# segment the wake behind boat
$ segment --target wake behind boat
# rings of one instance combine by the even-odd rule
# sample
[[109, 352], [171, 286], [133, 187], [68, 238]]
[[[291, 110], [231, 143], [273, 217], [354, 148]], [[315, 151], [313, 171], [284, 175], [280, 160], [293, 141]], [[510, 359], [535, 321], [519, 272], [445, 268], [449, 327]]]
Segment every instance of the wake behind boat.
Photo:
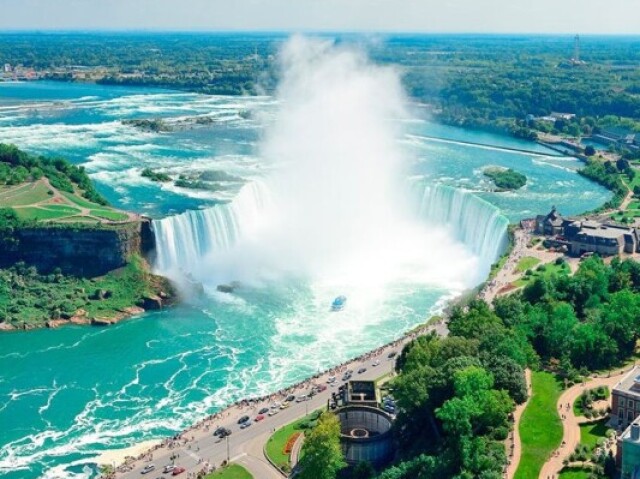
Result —
[[346, 304], [347, 299], [346, 296], [340, 296], [336, 297], [332, 303], [331, 308], [332, 311], [339, 311], [343, 310]]

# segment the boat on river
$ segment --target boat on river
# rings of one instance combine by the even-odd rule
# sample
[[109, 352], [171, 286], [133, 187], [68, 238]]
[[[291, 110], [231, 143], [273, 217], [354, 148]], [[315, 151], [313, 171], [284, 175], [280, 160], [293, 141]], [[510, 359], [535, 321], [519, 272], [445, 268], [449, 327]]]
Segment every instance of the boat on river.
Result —
[[343, 310], [346, 304], [347, 299], [346, 296], [340, 296], [336, 297], [332, 303], [331, 308], [332, 311], [339, 311]]

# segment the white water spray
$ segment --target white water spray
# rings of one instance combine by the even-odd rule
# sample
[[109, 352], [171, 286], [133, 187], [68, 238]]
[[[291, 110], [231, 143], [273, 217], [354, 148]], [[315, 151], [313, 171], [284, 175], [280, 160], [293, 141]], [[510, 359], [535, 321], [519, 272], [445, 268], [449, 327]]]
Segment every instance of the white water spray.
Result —
[[498, 243], [470, 249], [468, 241], [476, 241], [484, 234], [480, 209], [493, 218], [498, 214], [487, 204], [473, 210], [474, 236], [456, 234], [455, 229], [468, 227], [472, 221], [463, 218], [465, 205], [473, 204], [474, 196], [439, 214], [445, 206], [441, 197], [431, 195], [438, 205], [422, 207], [423, 214], [420, 220], [405, 181], [408, 161], [398, 141], [401, 134], [394, 119], [407, 117], [406, 103], [397, 72], [391, 68], [372, 65], [362, 52], [328, 42], [295, 37], [281, 51], [282, 80], [277, 94], [280, 106], [275, 123], [268, 128], [261, 150], [262, 156], [273, 164], [275, 173], [264, 185], [248, 185], [232, 204], [177, 216], [156, 222], [159, 256], [158, 267], [166, 272], [178, 266], [191, 272], [201, 281], [212, 284], [235, 280], [252, 282], [292, 275], [341, 289], [367, 289], [372, 295], [391, 283], [416, 282], [458, 291], [480, 280], [502, 245], [505, 224], [495, 221], [486, 227], [496, 229], [484, 243]]

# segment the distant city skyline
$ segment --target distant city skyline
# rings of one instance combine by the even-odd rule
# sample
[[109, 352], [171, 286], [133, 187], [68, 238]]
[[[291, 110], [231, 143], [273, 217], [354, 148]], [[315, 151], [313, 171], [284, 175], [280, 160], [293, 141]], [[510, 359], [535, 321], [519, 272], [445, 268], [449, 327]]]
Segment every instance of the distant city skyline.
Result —
[[0, 30], [145, 30], [168, 31], [336, 31], [442, 33], [563, 33], [600, 34], [640, 34], [640, 0], [537, 0], [531, 2], [522, 0], [291, 0], [0, 0]]

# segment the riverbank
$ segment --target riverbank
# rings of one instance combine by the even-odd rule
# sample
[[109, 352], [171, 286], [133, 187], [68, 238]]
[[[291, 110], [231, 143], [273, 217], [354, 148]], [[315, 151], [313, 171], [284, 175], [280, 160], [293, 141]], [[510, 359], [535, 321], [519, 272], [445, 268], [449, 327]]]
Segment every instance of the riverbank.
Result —
[[[143, 451], [142, 445], [149, 445], [146, 449], [136, 457], [135, 461], [129, 460], [121, 463], [117, 466], [115, 475], [103, 475], [103, 479], [127, 477], [129, 473], [136, 475], [145, 464], [153, 460], [163, 464], [162, 460], [171, 461], [170, 457], [175, 455], [181, 449], [189, 452], [180, 456], [181, 465], [187, 457], [199, 456], [191, 472], [198, 472], [208, 466], [219, 466], [207, 458], [209, 451], [204, 448], [217, 447], [217, 457], [225, 457], [224, 443], [212, 436], [212, 432], [219, 426], [232, 428], [234, 434], [229, 438], [235, 440], [241, 433], [244, 437], [240, 445], [247, 443], [267, 426], [265, 442], [272, 430], [306, 415], [310, 411], [326, 405], [327, 401], [334, 389], [328, 388], [305, 401], [292, 403], [290, 407], [245, 430], [239, 430], [235, 420], [242, 415], [254, 415], [261, 408], [284, 402], [287, 396], [305, 394], [316, 385], [327, 383], [329, 376], [338, 376], [349, 370], [357, 371], [364, 367], [365, 371], [357, 379], [372, 380], [384, 373], [393, 371], [394, 358], [406, 344], [418, 336], [432, 331], [440, 335], [447, 335], [446, 324], [442, 318], [407, 331], [402, 337], [305, 379], [291, 386], [260, 397], [239, 400], [219, 411], [206, 417], [171, 437], [160, 440], [144, 441], [136, 445], [136, 452]], [[103, 458], [101, 456], [95, 460], [100, 464]], [[204, 439], [206, 446], [198, 444]], [[395, 353], [391, 358], [387, 357], [391, 352]], [[126, 451], [121, 450], [120, 459]], [[232, 450], [230, 458], [234, 457]]]

